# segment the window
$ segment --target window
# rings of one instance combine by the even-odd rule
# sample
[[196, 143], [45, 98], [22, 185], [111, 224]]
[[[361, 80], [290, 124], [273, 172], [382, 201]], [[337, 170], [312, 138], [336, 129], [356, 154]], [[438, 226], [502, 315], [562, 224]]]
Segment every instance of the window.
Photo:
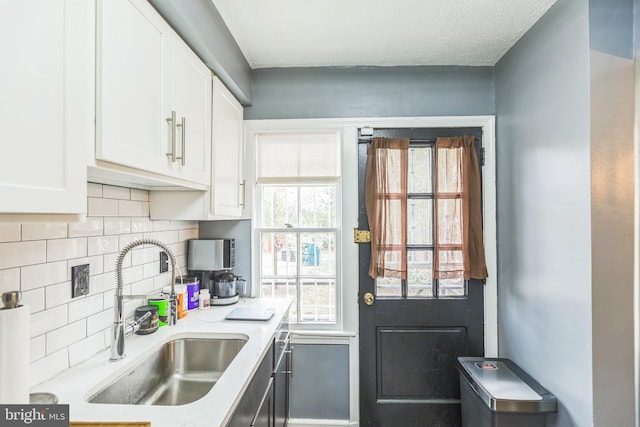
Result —
[[296, 324], [317, 324], [334, 325], [337, 321], [339, 279], [338, 246], [340, 230], [338, 204], [340, 190], [339, 171], [339, 139], [337, 133], [307, 133], [303, 134], [258, 134], [256, 142], [257, 150], [256, 245], [261, 296], [268, 297], [288, 296], [294, 300], [289, 319]]
[[[467, 281], [459, 275], [452, 275], [434, 278], [434, 252], [438, 253], [440, 265], [446, 270], [460, 270], [463, 263], [462, 242], [462, 192], [459, 180], [459, 154], [451, 154], [453, 150], [439, 149], [437, 157], [435, 143], [411, 143], [408, 150], [406, 210], [406, 252], [407, 278], [381, 277], [375, 279], [377, 297], [386, 298], [451, 298], [467, 296]], [[385, 262], [391, 266], [400, 264], [400, 250], [386, 254]], [[388, 163], [390, 177], [398, 169], [399, 162], [390, 155]], [[441, 178], [438, 183], [438, 206], [434, 205], [435, 195], [435, 167]], [[391, 206], [393, 217], [399, 218], [401, 214], [399, 204]], [[437, 247], [434, 241], [434, 230], [437, 225], [440, 238]]]

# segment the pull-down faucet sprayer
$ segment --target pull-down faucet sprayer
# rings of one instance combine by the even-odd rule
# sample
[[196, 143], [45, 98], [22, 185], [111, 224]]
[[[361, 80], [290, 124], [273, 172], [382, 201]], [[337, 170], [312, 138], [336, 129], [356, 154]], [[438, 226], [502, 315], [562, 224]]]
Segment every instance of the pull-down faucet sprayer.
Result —
[[124, 258], [129, 251], [138, 246], [145, 245], [154, 245], [159, 247], [167, 253], [171, 262], [171, 289], [169, 299], [169, 309], [167, 325], [175, 325], [177, 318], [177, 308], [175, 288], [176, 264], [176, 260], [172, 251], [162, 242], [152, 239], [137, 239], [126, 245], [119, 253], [116, 262], [116, 273], [117, 285], [114, 297], [114, 316], [111, 339], [111, 352], [110, 361], [117, 361], [124, 358], [125, 339], [124, 304], [124, 299], [147, 298], [143, 295], [123, 295], [123, 289], [122, 266]]

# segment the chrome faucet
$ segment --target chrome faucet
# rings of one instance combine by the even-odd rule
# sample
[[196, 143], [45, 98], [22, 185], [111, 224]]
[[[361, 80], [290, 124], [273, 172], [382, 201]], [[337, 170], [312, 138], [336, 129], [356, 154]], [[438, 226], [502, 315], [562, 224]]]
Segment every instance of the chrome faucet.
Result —
[[175, 288], [176, 260], [172, 251], [164, 243], [151, 239], [137, 239], [126, 245], [119, 253], [116, 262], [116, 273], [117, 285], [114, 297], [114, 316], [111, 339], [111, 350], [110, 361], [117, 361], [123, 359], [125, 355], [124, 351], [125, 347], [125, 335], [135, 331], [137, 325], [131, 324], [125, 326], [124, 317], [124, 299], [146, 299], [147, 295], [123, 295], [123, 289], [122, 266], [124, 258], [129, 251], [138, 246], [145, 245], [154, 245], [159, 247], [167, 253], [171, 262], [171, 289], [169, 299], [169, 309], [167, 325], [175, 325], [177, 318], [177, 306]]

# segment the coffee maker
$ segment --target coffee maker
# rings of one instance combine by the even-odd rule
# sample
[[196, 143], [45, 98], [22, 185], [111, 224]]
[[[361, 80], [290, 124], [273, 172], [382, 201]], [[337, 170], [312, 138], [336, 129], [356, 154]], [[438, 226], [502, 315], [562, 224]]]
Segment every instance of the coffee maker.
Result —
[[192, 239], [188, 241], [187, 266], [190, 274], [199, 275], [201, 289], [208, 289], [211, 296], [211, 305], [228, 305], [238, 302], [239, 296], [236, 285], [237, 276], [233, 274], [232, 270], [235, 265], [235, 239]]

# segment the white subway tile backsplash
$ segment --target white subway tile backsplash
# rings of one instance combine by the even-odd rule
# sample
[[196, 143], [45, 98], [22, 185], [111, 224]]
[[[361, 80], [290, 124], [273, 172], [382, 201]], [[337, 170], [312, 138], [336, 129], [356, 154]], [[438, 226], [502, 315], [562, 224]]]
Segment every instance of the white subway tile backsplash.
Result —
[[149, 232], [153, 231], [153, 222], [147, 218], [131, 218], [131, 232], [136, 233]]
[[[113, 310], [108, 309], [87, 318], [87, 335], [92, 335], [98, 332], [108, 328], [110, 331], [113, 321]], [[111, 301], [111, 308], [113, 305], [113, 301]], [[113, 295], [110, 296], [113, 298]]]
[[30, 335], [32, 338], [61, 327], [67, 324], [68, 316], [68, 309], [67, 304], [33, 314], [30, 317], [31, 322], [30, 327]]
[[[48, 223], [0, 224], [0, 292], [22, 289], [24, 303], [29, 305], [32, 312], [30, 319], [30, 335], [31, 385], [38, 384], [102, 351], [109, 345], [116, 280], [114, 270], [118, 252], [131, 241], [145, 237], [159, 240], [168, 245], [182, 268], [182, 273], [186, 274], [186, 240], [198, 237], [199, 225], [198, 221], [152, 221], [149, 217], [149, 191], [92, 183], [87, 183], [88, 216], [77, 222], [65, 223]], [[123, 260], [124, 294], [155, 294], [171, 282], [171, 272], [159, 274], [159, 248], [149, 245], [135, 247]], [[71, 298], [71, 267], [83, 264], [90, 264], [90, 293], [86, 296]], [[130, 319], [136, 306], [144, 304], [143, 300], [125, 301], [125, 315]]]
[[70, 367], [75, 366], [92, 357], [106, 348], [104, 333], [97, 333], [69, 346], [69, 361]]
[[132, 265], [139, 265], [154, 262], [154, 261], [158, 262], [158, 270], [159, 268], [159, 261], [161, 249], [154, 246], [152, 247], [146, 246], [142, 249], [135, 249], [131, 251], [132, 257]]
[[0, 243], [0, 269], [4, 269], [36, 264], [45, 263], [47, 254], [46, 241], [42, 241], [19, 242], [7, 243]]
[[66, 347], [57, 352], [47, 356], [35, 362], [31, 363], [30, 370], [30, 386], [34, 386], [51, 378], [64, 370], [69, 368], [69, 355], [68, 348]]
[[131, 189], [131, 200], [144, 201], [149, 201], [149, 192], [145, 190], [133, 189]]
[[96, 216], [107, 217], [118, 216], [118, 200], [114, 199], [107, 199], [88, 197], [88, 216]]
[[61, 260], [83, 257], [87, 257], [87, 238], [75, 238], [71, 239], [47, 240], [47, 262], [51, 262]]
[[154, 285], [153, 278], [148, 278], [150, 279], [143, 280], [139, 282], [132, 284], [132, 293], [139, 295], [145, 295], [150, 293], [154, 291]]
[[48, 309], [68, 303], [72, 298], [71, 285], [71, 281], [67, 281], [62, 283], [54, 285], [48, 286], [45, 288], [45, 294], [46, 308]]
[[130, 200], [130, 189], [125, 187], [121, 187], [108, 185], [103, 185], [103, 198], [108, 199]]
[[30, 362], [33, 362], [42, 358], [46, 356], [46, 335], [43, 334], [30, 340]]
[[0, 224], [0, 243], [9, 242], [19, 241], [21, 237], [21, 224]]
[[144, 272], [143, 271], [143, 276], [145, 279], [154, 277], [155, 276], [160, 273], [159, 272], [159, 263], [146, 263], [148, 264], [143, 264]]
[[21, 304], [29, 306], [31, 313], [39, 312], [45, 309], [45, 293], [44, 288], [38, 288], [33, 290], [22, 292], [22, 297]]
[[102, 198], [103, 194], [102, 190], [103, 186], [102, 184], [92, 183], [88, 183], [87, 188], [87, 196], [90, 197]]
[[22, 225], [22, 241], [36, 240], [67, 238], [67, 223], [28, 223]]
[[187, 229], [198, 229], [198, 222], [194, 221], [176, 220], [171, 220], [171, 228], [174, 229], [180, 229], [178, 230]]
[[[115, 269], [115, 264], [119, 253], [114, 253], [112, 254], [104, 254], [104, 269], [105, 273], [108, 272], [113, 272]], [[130, 252], [124, 258], [122, 264], [122, 268], [127, 268], [131, 266], [131, 261], [132, 257]]]
[[196, 229], [183, 229], [179, 230], [179, 239], [180, 241], [184, 241], [192, 239], [197, 239], [199, 235], [198, 230]]
[[98, 236], [102, 235], [104, 230], [103, 223], [104, 221], [102, 217], [86, 217], [85, 221], [81, 222], [69, 223], [68, 237], [79, 237]]
[[[119, 250], [121, 250], [127, 245], [135, 240], [138, 240], [143, 238], [143, 234], [123, 234], [125, 235], [120, 235], [118, 236], [119, 240], [118, 245], [119, 246]], [[138, 248], [142, 248], [144, 246], [138, 246]]]
[[49, 355], [65, 347], [86, 337], [86, 319], [82, 319], [50, 332], [46, 334], [46, 354]]
[[80, 297], [73, 300], [68, 304], [68, 321], [73, 322], [80, 319], [85, 318], [91, 315], [98, 313], [103, 310], [103, 299], [101, 295], [97, 294], [98, 295], [91, 295], [84, 297]]
[[143, 211], [143, 202], [139, 201], [123, 200], [119, 200], [119, 216], [139, 217], [144, 216]]
[[144, 237], [146, 238], [158, 240], [168, 245], [179, 242], [179, 230], [173, 230], [169, 231], [164, 231], [158, 232], [144, 233]]
[[59, 261], [55, 262], [23, 267], [21, 269], [21, 277], [22, 289], [23, 291], [45, 286], [62, 282], [68, 280], [67, 267], [67, 261]]
[[157, 221], [153, 221], [153, 231], [164, 231], [171, 230], [171, 221], [165, 220], [159, 220]]
[[13, 268], [11, 269], [0, 270], [0, 293], [16, 290], [21, 290], [20, 275], [20, 268]]
[[176, 257], [184, 255], [187, 253], [187, 243], [188, 242], [185, 241], [181, 242], [169, 245], [169, 250], [170, 248]]
[[90, 276], [90, 294], [96, 294], [101, 293], [116, 287], [116, 278], [113, 272], [101, 274], [94, 276]]
[[91, 237], [87, 238], [87, 252], [88, 256], [98, 255], [103, 254], [112, 254], [117, 253], [119, 249], [118, 244], [119, 241], [118, 236], [101, 236], [99, 237]]
[[[105, 310], [111, 310], [114, 305], [115, 288], [104, 292], [102, 295], [103, 295], [103, 306]], [[129, 292], [124, 292], [123, 290], [123, 293], [131, 293]], [[113, 312], [111, 318], [113, 319]]]
[[131, 222], [130, 218], [124, 218], [119, 217], [115, 218], [105, 218], [104, 223], [104, 235], [126, 234], [131, 232]]
[[140, 265], [138, 266], [134, 266], [129, 268], [123, 269], [122, 276], [124, 284], [131, 284], [139, 281], [144, 279], [144, 265]]

